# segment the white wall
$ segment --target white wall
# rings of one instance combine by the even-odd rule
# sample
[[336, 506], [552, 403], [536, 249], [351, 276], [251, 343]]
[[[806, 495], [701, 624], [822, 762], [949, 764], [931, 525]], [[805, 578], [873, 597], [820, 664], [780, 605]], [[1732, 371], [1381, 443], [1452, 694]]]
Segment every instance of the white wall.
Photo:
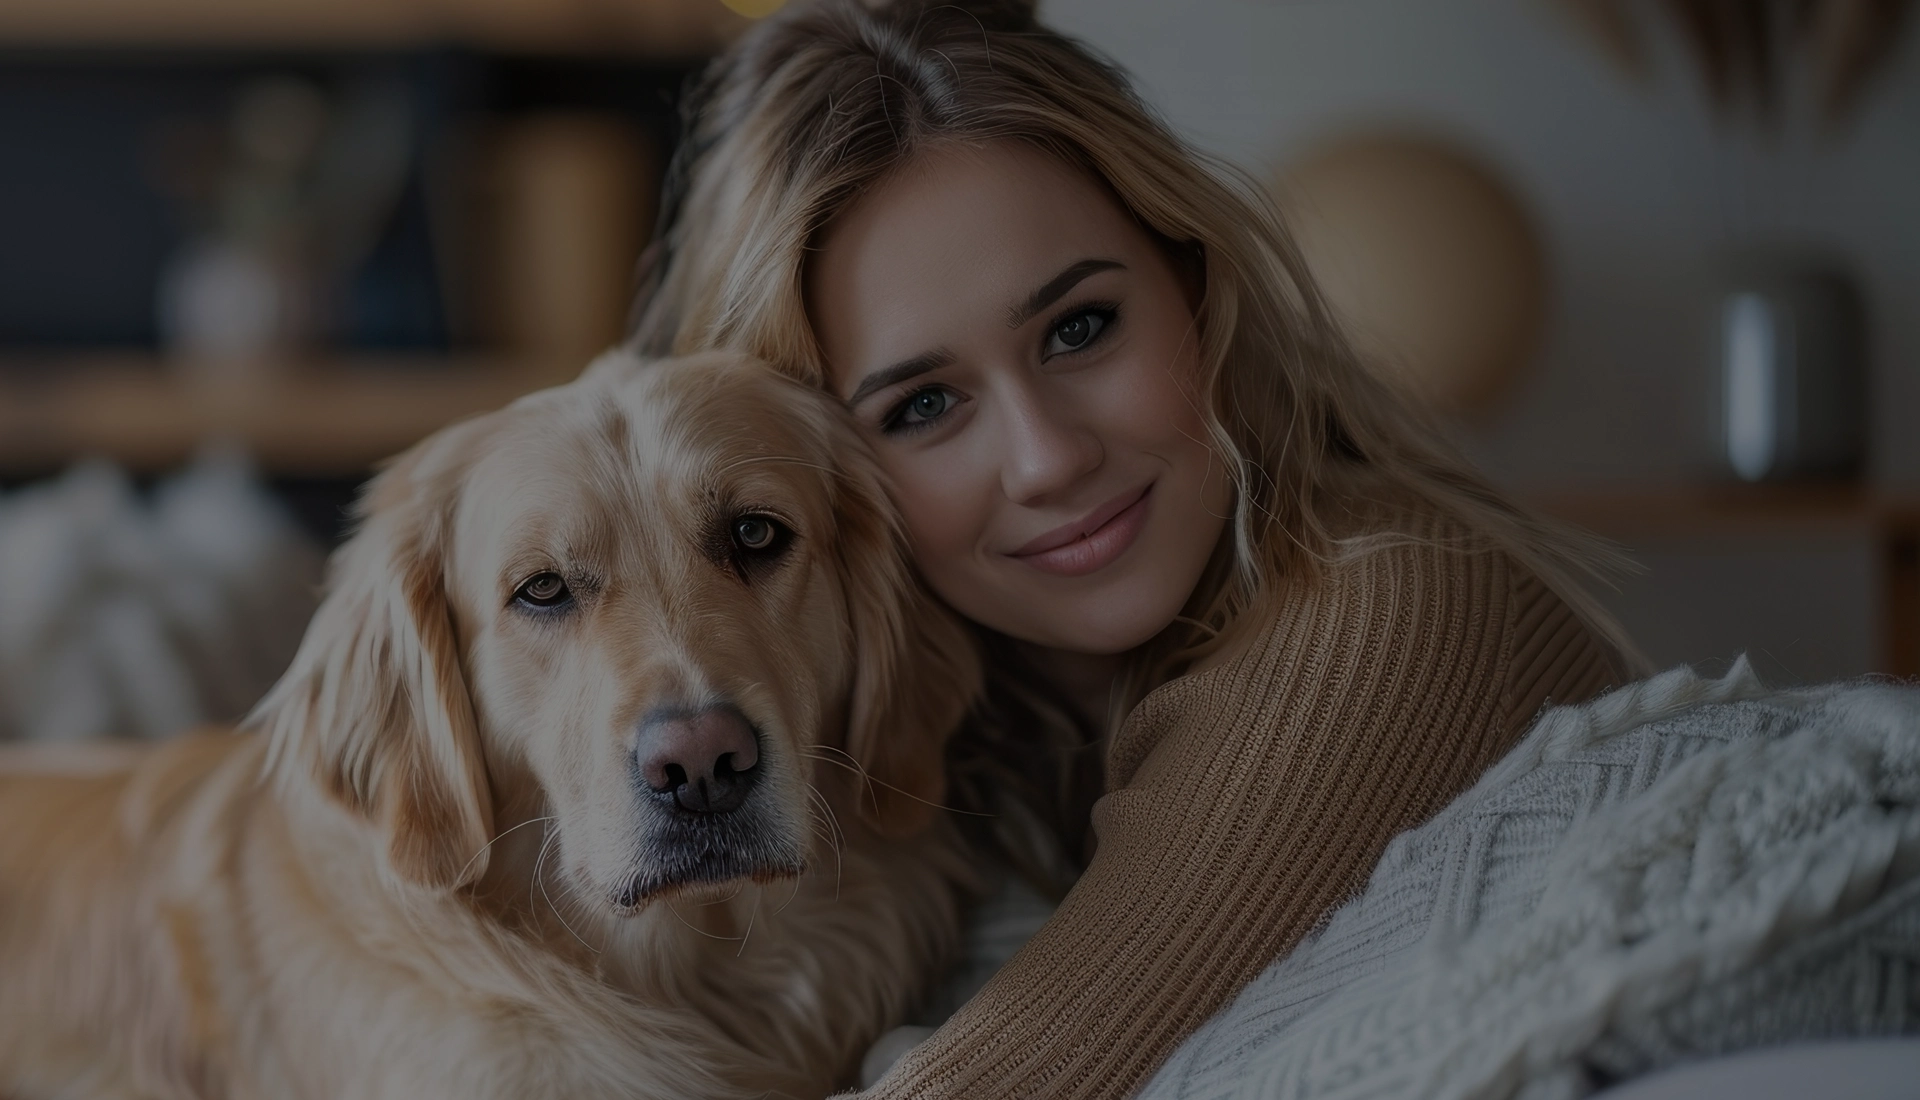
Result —
[[[1537, 367], [1504, 410], [1476, 428], [1475, 450], [1494, 476], [1521, 489], [1669, 485], [1716, 476], [1710, 419], [1713, 393], [1709, 338], [1717, 265], [1736, 249], [1785, 245], [1837, 250], [1851, 261], [1871, 309], [1874, 478], [1884, 484], [1920, 485], [1920, 244], [1920, 38], [1912, 33], [1842, 140], [1818, 141], [1799, 125], [1771, 143], [1715, 128], [1696, 81], [1671, 44], [1663, 45], [1652, 81], [1638, 87], [1601, 57], [1551, 0], [1045, 0], [1043, 16], [1118, 59], [1175, 126], [1202, 147], [1265, 174], [1317, 139], [1356, 126], [1395, 125], [1450, 134], [1502, 169], [1533, 210], [1548, 246], [1554, 307]], [[1790, 541], [1734, 556], [1699, 544], [1642, 546], [1654, 570], [1623, 593], [1618, 608], [1657, 660], [1707, 659], [1751, 647], [1793, 655], [1774, 667], [1798, 679], [1842, 675], [1872, 668], [1880, 593], [1867, 548], [1800, 552]], [[1767, 592], [1827, 593], [1769, 618], [1752, 610]]]

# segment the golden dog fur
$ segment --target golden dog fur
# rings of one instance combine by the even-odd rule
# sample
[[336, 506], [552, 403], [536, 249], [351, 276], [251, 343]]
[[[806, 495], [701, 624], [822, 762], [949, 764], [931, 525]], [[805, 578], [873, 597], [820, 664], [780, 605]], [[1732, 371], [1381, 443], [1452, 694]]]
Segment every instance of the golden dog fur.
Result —
[[[874, 470], [824, 399], [757, 365], [716, 356], [648, 364], [614, 353], [572, 383], [438, 433], [382, 472], [363, 497], [361, 527], [334, 559], [328, 593], [292, 666], [239, 733], [192, 736], [150, 749], [14, 750], [0, 761], [0, 1095], [16, 1100], [80, 1097], [731, 1097], [823, 1094], [844, 1081], [868, 1041], [898, 1020], [957, 939], [957, 895], [964, 873], [950, 827], [937, 818], [942, 742], [975, 690], [979, 674], [961, 628], [914, 585]], [[651, 712], [721, 703], [738, 709], [761, 739], [752, 828], [700, 850], [671, 848], [633, 765], [635, 727]], [[792, 532], [776, 558], [739, 561], [725, 534], [741, 514], [772, 516]], [[514, 587], [543, 569], [565, 577], [575, 602], [559, 615], [529, 614]]]

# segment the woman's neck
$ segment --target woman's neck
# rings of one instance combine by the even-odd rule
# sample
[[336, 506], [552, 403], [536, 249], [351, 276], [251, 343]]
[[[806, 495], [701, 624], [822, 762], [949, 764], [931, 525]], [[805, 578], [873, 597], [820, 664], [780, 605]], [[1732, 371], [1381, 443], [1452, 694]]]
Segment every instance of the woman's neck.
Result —
[[1114, 687], [1124, 668], [1124, 654], [1104, 655], [1083, 653], [1017, 642], [1018, 652], [1058, 690], [1080, 718], [1089, 723], [1092, 729], [1104, 733], [1110, 716]]

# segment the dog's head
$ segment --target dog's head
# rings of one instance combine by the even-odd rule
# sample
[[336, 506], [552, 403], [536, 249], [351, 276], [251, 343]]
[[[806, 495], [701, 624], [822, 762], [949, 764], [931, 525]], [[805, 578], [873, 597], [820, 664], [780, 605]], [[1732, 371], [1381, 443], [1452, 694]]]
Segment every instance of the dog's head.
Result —
[[444, 890], [478, 880], [502, 813], [505, 785], [537, 786], [537, 814], [551, 815], [560, 870], [576, 893], [624, 913], [673, 888], [795, 873], [805, 865], [823, 806], [810, 785], [837, 762], [861, 775], [858, 812], [882, 832], [922, 827], [942, 795], [942, 743], [974, 693], [979, 673], [963, 629], [914, 582], [875, 468], [829, 399], [754, 363], [717, 355], [656, 363], [610, 354], [578, 381], [444, 431], [405, 454], [364, 493], [359, 530], [335, 556], [328, 593], [292, 666], [255, 715], [271, 736], [279, 781], [317, 785], [384, 832], [386, 866], [400, 880]]

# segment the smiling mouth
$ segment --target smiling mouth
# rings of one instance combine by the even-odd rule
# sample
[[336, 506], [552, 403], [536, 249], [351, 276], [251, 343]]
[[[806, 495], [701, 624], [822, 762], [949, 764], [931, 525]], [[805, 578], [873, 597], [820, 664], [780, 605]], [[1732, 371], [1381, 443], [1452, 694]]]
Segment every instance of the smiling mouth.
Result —
[[1045, 572], [1065, 576], [1082, 576], [1103, 568], [1121, 556], [1134, 542], [1143, 528], [1149, 510], [1153, 482], [1141, 489], [1121, 495], [1094, 510], [1080, 520], [1056, 529], [1031, 541], [1007, 556]]

